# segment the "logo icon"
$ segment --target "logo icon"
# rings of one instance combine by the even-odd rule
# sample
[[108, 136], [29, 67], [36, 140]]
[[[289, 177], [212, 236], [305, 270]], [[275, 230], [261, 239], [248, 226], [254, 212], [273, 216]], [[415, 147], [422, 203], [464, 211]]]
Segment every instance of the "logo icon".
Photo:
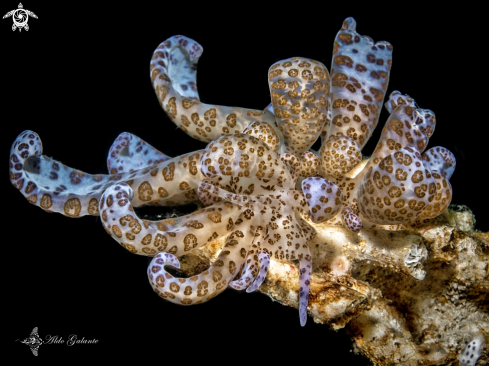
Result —
[[4, 15], [3, 18], [4, 19], [8, 17], [12, 16], [14, 25], [13, 23], [12, 30], [15, 31], [18, 27], [19, 33], [23, 27], [27, 32], [29, 29], [29, 27], [27, 23], [28, 21], [29, 16], [30, 16], [37, 19], [38, 17], [32, 12], [23, 8], [23, 4], [19, 3], [18, 8], [11, 11]]
[[38, 333], [38, 329], [36, 326], [32, 331], [30, 336], [22, 341], [19, 341], [29, 346], [34, 355], [37, 356], [38, 354], [38, 349], [41, 344], [43, 344], [43, 342]]

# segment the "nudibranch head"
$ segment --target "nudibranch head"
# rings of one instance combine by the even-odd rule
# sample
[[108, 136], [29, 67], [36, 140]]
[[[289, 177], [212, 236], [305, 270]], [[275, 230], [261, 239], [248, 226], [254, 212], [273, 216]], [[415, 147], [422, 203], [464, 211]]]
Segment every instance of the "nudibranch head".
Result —
[[[419, 108], [411, 97], [394, 90], [385, 105], [390, 114], [374, 152], [368, 160], [362, 157], [362, 150], [376, 127], [387, 90], [392, 61], [392, 45], [357, 34], [355, 21], [348, 17], [335, 38], [330, 73], [322, 63], [308, 58], [294, 57], [273, 63], [268, 72], [271, 103], [262, 110], [204, 104], [200, 101], [196, 81], [197, 64], [203, 49], [197, 42], [184, 36], [173, 36], [159, 45], [151, 61], [150, 76], [159, 102], [172, 121], [187, 134], [208, 144], [205, 149], [170, 158], [131, 133], [122, 133], [110, 149], [107, 164], [109, 175], [90, 175], [65, 166], [43, 155], [40, 138], [33, 131], [23, 131], [10, 148], [10, 181], [31, 203], [51, 212], [60, 212], [68, 216], [99, 215], [106, 231], [126, 249], [133, 253], [154, 257], [148, 269], [148, 277], [155, 292], [164, 299], [182, 305], [198, 304], [209, 300], [229, 287], [255, 291], [265, 280], [271, 261], [299, 261], [299, 308], [301, 325], [306, 322], [313, 259], [308, 244], [314, 237], [316, 225], [344, 227], [354, 236], [367, 229], [399, 230], [439, 216], [448, 206], [453, 195], [449, 180], [456, 168], [453, 153], [442, 147], [426, 148], [435, 128], [436, 121], [433, 111]], [[164, 268], [166, 264], [179, 268], [178, 258], [220, 238], [225, 238], [224, 247], [208, 270], [189, 278], [176, 278]], [[139, 219], [133, 207], [146, 205], [175, 205], [198, 201], [201, 209], [189, 215], [154, 221]], [[348, 275], [351, 263], [345, 256], [338, 256], [330, 265], [336, 276]], [[317, 151], [310, 149], [320, 137], [322, 147]]]

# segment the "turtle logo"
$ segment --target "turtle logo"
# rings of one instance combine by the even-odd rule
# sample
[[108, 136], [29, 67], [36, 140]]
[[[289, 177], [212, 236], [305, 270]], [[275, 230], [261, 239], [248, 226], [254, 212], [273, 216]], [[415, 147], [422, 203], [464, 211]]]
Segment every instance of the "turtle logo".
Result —
[[12, 30], [15, 31], [18, 27], [19, 33], [23, 27], [27, 32], [29, 29], [29, 27], [27, 23], [28, 21], [29, 16], [33, 17], [37, 19], [38, 17], [32, 12], [23, 8], [23, 4], [19, 3], [18, 8], [13, 10], [9, 12], [5, 15], [4, 14], [3, 19], [12, 16], [14, 25], [13, 23]]
[[32, 331], [30, 336], [24, 340], [20, 342], [25, 344], [29, 346], [35, 357], [39, 354], [38, 353], [39, 346], [43, 344], [43, 340], [40, 337], [38, 333], [38, 329], [36, 326]]

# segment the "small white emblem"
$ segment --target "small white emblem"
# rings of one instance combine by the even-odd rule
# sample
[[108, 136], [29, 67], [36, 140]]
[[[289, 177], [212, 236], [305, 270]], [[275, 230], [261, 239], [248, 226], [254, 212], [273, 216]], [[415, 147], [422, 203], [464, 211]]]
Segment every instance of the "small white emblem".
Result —
[[38, 333], [38, 329], [36, 326], [31, 333], [30, 337], [26, 338], [25, 340], [21, 341], [20, 342], [25, 344], [29, 346], [34, 356], [38, 356], [38, 352], [39, 346], [43, 344], [43, 340], [40, 337]]
[[11, 11], [4, 15], [3, 18], [4, 19], [8, 17], [12, 16], [14, 25], [13, 23], [12, 30], [14, 31], [18, 28], [20, 32], [23, 27], [27, 32], [29, 29], [29, 27], [27, 23], [28, 21], [29, 16], [33, 17], [37, 19], [38, 17], [32, 12], [23, 8], [23, 4], [19, 3], [18, 8]]

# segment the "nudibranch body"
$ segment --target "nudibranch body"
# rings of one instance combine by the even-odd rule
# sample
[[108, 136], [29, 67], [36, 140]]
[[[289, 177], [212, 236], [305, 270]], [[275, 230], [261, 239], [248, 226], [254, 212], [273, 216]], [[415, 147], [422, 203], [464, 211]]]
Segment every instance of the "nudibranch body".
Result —
[[[392, 61], [392, 46], [386, 42], [374, 43], [371, 38], [357, 34], [355, 20], [348, 18], [337, 35], [334, 43], [331, 73], [321, 62], [301, 57], [294, 57], [277, 62], [270, 67], [268, 75], [271, 103], [262, 110], [204, 104], [200, 101], [196, 83], [197, 63], [203, 49], [198, 43], [184, 36], [174, 36], [165, 41], [155, 50], [150, 69], [151, 80], [161, 106], [176, 125], [189, 135], [208, 144], [205, 149], [171, 158], [130, 133], [122, 133], [111, 147], [107, 161], [108, 175], [91, 175], [68, 167], [43, 155], [40, 137], [33, 131], [23, 131], [12, 145], [10, 156], [10, 176], [12, 184], [33, 204], [49, 212], [59, 212], [67, 216], [99, 215], [106, 231], [126, 249], [133, 253], [154, 257], [147, 270], [151, 286], [163, 299], [183, 305], [199, 304], [212, 298], [229, 287], [255, 291], [265, 280], [270, 261], [298, 261], [300, 266], [299, 283], [299, 308], [301, 325], [306, 323], [309, 288], [313, 258], [307, 243], [315, 236], [315, 225], [346, 227], [354, 235], [366, 229], [400, 230], [436, 217], [448, 207], [452, 195], [449, 180], [455, 168], [455, 157], [443, 147], [426, 148], [435, 126], [434, 112], [418, 108], [413, 99], [396, 91], [392, 92], [385, 106], [390, 114], [374, 153], [368, 160], [363, 158], [361, 152], [376, 126], [387, 89]], [[225, 246], [208, 270], [189, 278], [176, 278], [165, 269], [166, 264], [179, 269], [179, 257], [225, 236]], [[149, 204], [171, 206], [198, 201], [201, 209], [189, 215], [155, 221], [139, 219], [133, 208]], [[332, 267], [335, 273], [348, 273], [350, 266], [345, 256], [338, 259]], [[322, 143], [318, 152], [311, 148], [319, 137]]]

